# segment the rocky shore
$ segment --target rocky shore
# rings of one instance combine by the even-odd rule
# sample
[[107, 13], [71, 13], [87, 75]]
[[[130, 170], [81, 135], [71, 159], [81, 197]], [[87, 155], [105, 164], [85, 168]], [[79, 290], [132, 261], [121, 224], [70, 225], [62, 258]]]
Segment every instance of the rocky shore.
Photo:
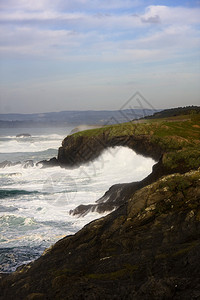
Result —
[[158, 161], [150, 175], [144, 181], [127, 184], [121, 184], [111, 187], [99, 201], [95, 207], [77, 207], [78, 214], [85, 214], [89, 208], [101, 211], [116, 209], [112, 213], [89, 224], [73, 236], [68, 236], [58, 242], [44, 253], [39, 259], [27, 265], [21, 267], [12, 274], [1, 276], [0, 287], [0, 300], [19, 299], [74, 299], [134, 299], [138, 300], [153, 299], [200, 299], [200, 293], [200, 227], [200, 125], [200, 117], [192, 114], [183, 119], [174, 119], [146, 121], [139, 124], [122, 124], [81, 132], [67, 137], [59, 150], [58, 158], [53, 160], [64, 167], [75, 167], [96, 158], [105, 148], [118, 145], [126, 146], [145, 156], [149, 156]]

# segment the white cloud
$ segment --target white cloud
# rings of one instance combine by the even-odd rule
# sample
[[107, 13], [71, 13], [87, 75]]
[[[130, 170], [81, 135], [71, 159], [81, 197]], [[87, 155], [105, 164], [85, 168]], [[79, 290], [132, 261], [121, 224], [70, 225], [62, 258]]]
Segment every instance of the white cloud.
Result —
[[[131, 81], [136, 68], [140, 69], [141, 77], [137, 74], [133, 79], [142, 83], [144, 79], [144, 64], [149, 63], [153, 65], [150, 69], [147, 82], [151, 84], [149, 77], [157, 83], [161, 70], [154, 78], [152, 74], [157, 62], [164, 71], [171, 68], [174, 61], [182, 61], [183, 65], [181, 70], [185, 71], [193, 63], [191, 57], [197, 57], [197, 51], [200, 47], [198, 26], [200, 22], [199, 17], [200, 9], [186, 8], [182, 7], [150, 6], [142, 13], [130, 12], [120, 12], [119, 8], [131, 7], [137, 5], [137, 1], [107, 1], [93, 0], [59, 1], [42, 0], [36, 2], [32, 0], [1, 0], [0, 6], [2, 10], [0, 14], [1, 24], [0, 34], [1, 38], [0, 51], [2, 60], [9, 57], [31, 59], [36, 58], [52, 61], [62, 60], [62, 63], [68, 66], [68, 62], [74, 64], [78, 70], [80, 65], [89, 65], [91, 69], [100, 64], [102, 69], [117, 66], [119, 74], [118, 86], [123, 74], [127, 80]], [[87, 80], [86, 90], [95, 76], [91, 75]], [[117, 9], [107, 13], [102, 9]], [[77, 77], [71, 81], [76, 87]], [[187, 77], [181, 78], [180, 82], [187, 81]], [[84, 78], [86, 72], [80, 68]], [[95, 9], [95, 5], [101, 7], [101, 9]], [[108, 77], [117, 77], [110, 73]], [[123, 73], [121, 68], [128, 68]], [[103, 81], [105, 76], [102, 70], [102, 74]], [[68, 75], [71, 79], [71, 69]], [[170, 78], [169, 72], [166, 76]], [[56, 73], [53, 77], [55, 81]], [[100, 80], [98, 75], [96, 80]], [[129, 71], [130, 76], [126, 75]]]
[[177, 7], [157, 6], [151, 6], [147, 7], [146, 10], [145, 14], [142, 15], [142, 20], [147, 22], [156, 19], [154, 18], [159, 18], [160, 22], [163, 24], [199, 24], [200, 22], [200, 8], [195, 8]]

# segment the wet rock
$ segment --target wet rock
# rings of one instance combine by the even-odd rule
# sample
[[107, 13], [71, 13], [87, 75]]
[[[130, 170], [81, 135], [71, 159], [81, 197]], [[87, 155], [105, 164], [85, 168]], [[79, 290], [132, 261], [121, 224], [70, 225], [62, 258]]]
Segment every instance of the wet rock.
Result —
[[49, 160], [44, 160], [37, 163], [36, 162], [36, 166], [38, 166], [42, 165], [43, 168], [48, 167], [58, 166], [60, 165], [56, 157], [54, 157]]
[[8, 160], [1, 162], [0, 164], [0, 168], [3, 168], [13, 166], [19, 165], [22, 163], [20, 161], [16, 162], [6, 161]]
[[92, 205], [92, 204], [90, 205], [80, 205], [78, 206], [74, 209], [69, 211], [69, 212], [71, 215], [75, 215], [82, 216], [82, 217], [86, 215], [87, 213], [95, 211], [96, 205]]
[[12, 165], [12, 162], [6, 160], [6, 161], [1, 162], [0, 164], [0, 168], [4, 168]]
[[34, 166], [34, 164], [33, 160], [28, 160], [23, 163], [23, 168], [26, 168], [24, 169], [29, 168]]
[[128, 200], [130, 196], [134, 194], [137, 190], [150, 184], [165, 174], [165, 170], [163, 170], [162, 163], [162, 158], [161, 158], [158, 163], [153, 166], [153, 172], [148, 176], [140, 182], [136, 182], [124, 184], [116, 184], [110, 187], [101, 198], [97, 200], [95, 204], [85, 205], [80, 205], [73, 210], [70, 211], [70, 214], [74, 215], [83, 216], [91, 212], [95, 211], [99, 213], [103, 213], [107, 211], [112, 211], [116, 209], [122, 205]]
[[155, 160], [159, 159], [162, 153], [161, 149], [159, 149], [158, 145], [154, 145], [150, 140], [148, 136], [118, 136], [110, 137], [108, 133], [102, 131], [102, 134], [94, 137], [82, 136], [83, 135], [77, 136], [72, 135], [65, 138], [62, 143], [62, 147], [59, 148], [58, 155], [58, 162], [62, 165], [67, 167], [71, 167], [78, 166], [89, 161], [96, 159], [106, 148], [118, 146], [124, 146], [128, 147], [132, 149], [137, 153], [154, 158]]
[[12, 299], [15, 294], [15, 300], [31, 297], [41, 297], [41, 299], [115, 299], [119, 300], [124, 299], [146, 300], [151, 299], [198, 299], [200, 292], [200, 267], [198, 263], [200, 256], [200, 171], [193, 171], [185, 174], [176, 174], [165, 176], [153, 183], [137, 190], [129, 199], [115, 211], [103, 218], [93, 221], [74, 235], [65, 237], [48, 250], [44, 255], [34, 262], [19, 269], [15, 273], [2, 277], [0, 283], [1, 292], [0, 300]]

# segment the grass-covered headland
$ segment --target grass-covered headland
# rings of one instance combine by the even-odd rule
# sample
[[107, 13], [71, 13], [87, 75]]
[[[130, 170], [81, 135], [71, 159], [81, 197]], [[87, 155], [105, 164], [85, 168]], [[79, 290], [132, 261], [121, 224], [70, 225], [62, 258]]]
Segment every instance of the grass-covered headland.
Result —
[[67, 137], [59, 151], [58, 160], [52, 160], [64, 166], [73, 167], [96, 157], [107, 147], [118, 145], [128, 146], [141, 154], [153, 157], [158, 161], [151, 174], [141, 182], [113, 186], [105, 195], [108, 203], [115, 205], [118, 200], [118, 208], [107, 216], [94, 221], [87, 225], [74, 235], [65, 237], [50, 248], [38, 260], [20, 268], [11, 275], [1, 275], [0, 288], [0, 300], [6, 300], [13, 299], [17, 300], [58, 299], [77, 300], [81, 299], [94, 300], [114, 299], [139, 300], [161, 299], [186, 300], [191, 299], [196, 300], [200, 298], [200, 154], [200, 118], [199, 109], [193, 108], [180, 113], [167, 112], [167, 117], [164, 113], [157, 118], [147, 119], [80, 132]]
[[[63, 142], [63, 147], [61, 147], [58, 158], [61, 162], [70, 164], [69, 160], [71, 159], [72, 165], [78, 162], [83, 162], [93, 157], [92, 149], [94, 148], [96, 153], [106, 147], [117, 145], [129, 146], [141, 154], [147, 155], [157, 159], [163, 154], [162, 162], [164, 167], [165, 167], [173, 172], [179, 168], [185, 171], [192, 168], [195, 169], [200, 166], [200, 110], [194, 109], [190, 110], [190, 114], [186, 111], [187, 114], [180, 114], [165, 118], [166, 117], [161, 118], [162, 114], [159, 112], [159, 118], [144, 119], [142, 120], [108, 126], [79, 132], [67, 137]], [[164, 111], [162, 116], [165, 116]]]

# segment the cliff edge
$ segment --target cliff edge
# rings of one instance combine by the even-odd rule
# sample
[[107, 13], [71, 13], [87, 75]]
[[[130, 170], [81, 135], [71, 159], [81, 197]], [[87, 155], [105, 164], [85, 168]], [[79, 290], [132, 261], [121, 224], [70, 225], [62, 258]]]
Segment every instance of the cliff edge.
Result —
[[[86, 214], [90, 211], [97, 211], [101, 213], [105, 211], [111, 211], [119, 206], [126, 201], [137, 190], [153, 182], [162, 176], [178, 172], [183, 173], [193, 169], [197, 169], [200, 165], [200, 114], [198, 109], [196, 113], [193, 109], [190, 114], [186, 114], [174, 116], [174, 110], [171, 110], [172, 117], [156, 119], [147, 119], [109, 126], [97, 129], [89, 130], [68, 136], [63, 140], [62, 145], [59, 149], [57, 162], [62, 166], [73, 168], [92, 160], [98, 157], [106, 148], [118, 146], [122, 146], [129, 147], [137, 153], [147, 157], [150, 157], [159, 163], [154, 166], [152, 174], [140, 182], [127, 184], [120, 184], [112, 186], [101, 199], [97, 200], [95, 205], [81, 205], [72, 211], [71, 214], [82, 215]], [[163, 116], [167, 115], [164, 110]], [[160, 118], [163, 113], [159, 113]], [[175, 111], [177, 115], [177, 109]]]
[[[150, 156], [159, 161], [150, 175], [143, 182], [114, 186], [108, 192], [112, 200], [125, 197], [116, 210], [105, 217], [94, 221], [87, 225], [73, 236], [68, 236], [58, 242], [44, 253], [38, 260], [17, 269], [17, 271], [9, 275], [1, 275], [0, 288], [0, 300], [19, 299], [59, 299], [134, 299], [138, 300], [153, 299], [200, 299], [200, 268], [199, 264], [200, 256], [200, 146], [199, 138], [200, 128], [199, 115], [191, 114], [184, 118], [180, 116], [161, 120], [145, 120], [138, 124], [132, 123], [123, 124], [86, 131], [67, 137], [59, 151], [58, 162], [66, 166], [75, 167], [79, 164], [95, 158], [106, 147], [123, 144], [146, 156]], [[88, 151], [86, 140], [94, 151], [89, 151], [89, 157], [85, 156]], [[121, 189], [121, 194], [115, 193], [116, 189]]]

